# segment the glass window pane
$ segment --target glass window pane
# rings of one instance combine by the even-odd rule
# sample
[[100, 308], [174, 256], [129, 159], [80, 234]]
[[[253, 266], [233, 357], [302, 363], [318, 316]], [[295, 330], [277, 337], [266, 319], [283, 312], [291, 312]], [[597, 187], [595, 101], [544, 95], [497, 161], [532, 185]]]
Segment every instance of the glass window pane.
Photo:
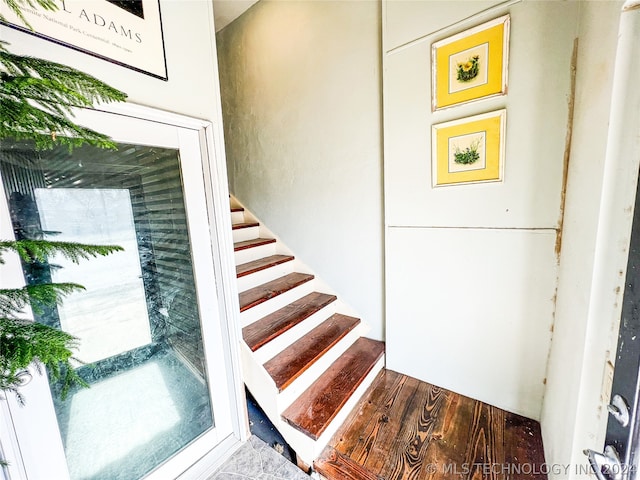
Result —
[[37, 153], [31, 144], [4, 142], [0, 148], [0, 169], [17, 238], [39, 238], [96, 244], [118, 244], [126, 250], [76, 265], [56, 256], [43, 264], [23, 264], [27, 283], [71, 281], [87, 287], [85, 291], [74, 293], [60, 307], [47, 309], [37, 320], [67, 330], [81, 339], [77, 357], [84, 363], [78, 370], [92, 388], [73, 391], [64, 402], [58, 398], [59, 385], [51, 385], [72, 480], [139, 479], [214, 426], [201, 333], [178, 150], [122, 144], [116, 152], [84, 147], [69, 153], [66, 148]]
[[[50, 271], [53, 282], [77, 282], [79, 278], [87, 291], [71, 294], [58, 309], [61, 328], [82, 340], [76, 356], [84, 362], [93, 363], [151, 343], [150, 324], [138, 251], [135, 226], [130, 196], [128, 189], [106, 189], [36, 188], [34, 194], [43, 231], [50, 232], [49, 236], [60, 241], [120, 245], [125, 250], [76, 265], [59, 253], [48, 262], [59, 267]], [[117, 304], [111, 300], [118, 297]]]

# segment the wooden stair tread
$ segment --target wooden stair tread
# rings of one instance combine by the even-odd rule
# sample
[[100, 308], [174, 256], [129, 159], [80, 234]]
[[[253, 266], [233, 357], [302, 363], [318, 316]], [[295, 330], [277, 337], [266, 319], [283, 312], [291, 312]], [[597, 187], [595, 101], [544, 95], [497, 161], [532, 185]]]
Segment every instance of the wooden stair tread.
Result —
[[232, 230], [236, 230], [241, 229], [255, 227], [259, 226], [259, 222], [245, 222], [243, 223], [237, 223], [232, 225]]
[[234, 251], [238, 251], [251, 248], [277, 242], [275, 239], [257, 238], [249, 240], [234, 243]]
[[333, 363], [321, 377], [317, 380], [284, 411], [282, 415], [283, 420], [316, 441], [350, 397], [384, 353], [384, 343], [379, 341], [361, 337], [340, 357]]
[[294, 256], [284, 255], [274, 255], [236, 266], [236, 272], [238, 278], [287, 262], [293, 260]]
[[287, 387], [332, 347], [351, 331], [360, 323], [360, 319], [340, 314], [334, 314], [326, 320], [263, 365], [274, 381], [279, 391], [283, 390]]
[[264, 345], [336, 300], [337, 296], [317, 292], [313, 292], [266, 316], [247, 326], [242, 329], [243, 339], [252, 351], [255, 351]]
[[245, 209], [241, 207], [232, 207], [231, 210], [231, 212], [244, 212]]
[[313, 279], [313, 275], [295, 272], [284, 276], [240, 293], [239, 295], [240, 311], [242, 312], [288, 291]]

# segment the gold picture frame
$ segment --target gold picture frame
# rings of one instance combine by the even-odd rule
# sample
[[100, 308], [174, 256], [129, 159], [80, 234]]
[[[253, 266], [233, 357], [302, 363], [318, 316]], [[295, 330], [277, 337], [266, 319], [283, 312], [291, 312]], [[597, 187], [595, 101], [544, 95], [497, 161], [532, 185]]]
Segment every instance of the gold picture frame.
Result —
[[506, 119], [506, 108], [496, 111], [434, 125], [432, 127], [432, 187], [438, 187], [452, 185], [503, 181], [505, 141]]
[[509, 32], [510, 28], [510, 15], [505, 15], [448, 38], [432, 43], [432, 110], [434, 111], [486, 98], [507, 94]]

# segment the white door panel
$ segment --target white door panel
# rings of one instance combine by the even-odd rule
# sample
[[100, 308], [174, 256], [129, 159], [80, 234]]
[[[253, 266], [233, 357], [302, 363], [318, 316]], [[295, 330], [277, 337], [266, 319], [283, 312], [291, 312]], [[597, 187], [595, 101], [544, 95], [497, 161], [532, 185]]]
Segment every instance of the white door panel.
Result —
[[[37, 316], [36, 320], [64, 327], [82, 340], [79, 355], [92, 363], [78, 368], [93, 388], [73, 390], [66, 401], [58, 399], [56, 387], [49, 387], [46, 375], [35, 374], [23, 391], [27, 405], [19, 406], [13, 397], [1, 406], [2, 451], [9, 461], [10, 478], [34, 480], [125, 479], [144, 478], [152, 480], [176, 478], [232, 434], [235, 411], [230, 397], [224, 326], [217, 292], [213, 245], [208, 205], [203, 164], [206, 153], [202, 121], [185, 121], [186, 125], [172, 125], [172, 117], [154, 113], [155, 122], [118, 114], [84, 110], [77, 113], [77, 121], [111, 136], [121, 146], [115, 153], [82, 146], [70, 154], [64, 149], [36, 153], [23, 142], [13, 145], [3, 143], [0, 155], [0, 238], [13, 238], [15, 226], [18, 236], [42, 235], [46, 238], [91, 243], [126, 243], [125, 252], [71, 266], [55, 259], [35, 270], [28, 265], [23, 268], [31, 282], [55, 280], [86, 283], [87, 291], [70, 296], [68, 304]], [[0, 288], [24, 283], [23, 269], [14, 257], [5, 254]], [[25, 171], [24, 158], [32, 165]]]

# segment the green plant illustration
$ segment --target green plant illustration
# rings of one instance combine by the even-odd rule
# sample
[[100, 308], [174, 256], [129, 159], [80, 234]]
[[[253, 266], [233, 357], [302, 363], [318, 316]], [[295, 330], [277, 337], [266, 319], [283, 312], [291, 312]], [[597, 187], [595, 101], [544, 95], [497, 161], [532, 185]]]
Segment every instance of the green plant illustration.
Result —
[[479, 72], [479, 55], [474, 56], [469, 58], [466, 62], [457, 64], [457, 80], [464, 83], [469, 82], [475, 78], [476, 78]]
[[465, 149], [461, 149], [456, 145], [454, 145], [454, 162], [461, 165], [469, 165], [474, 163], [479, 160], [480, 156], [478, 151], [481, 144], [482, 138], [477, 138], [470, 143]]

